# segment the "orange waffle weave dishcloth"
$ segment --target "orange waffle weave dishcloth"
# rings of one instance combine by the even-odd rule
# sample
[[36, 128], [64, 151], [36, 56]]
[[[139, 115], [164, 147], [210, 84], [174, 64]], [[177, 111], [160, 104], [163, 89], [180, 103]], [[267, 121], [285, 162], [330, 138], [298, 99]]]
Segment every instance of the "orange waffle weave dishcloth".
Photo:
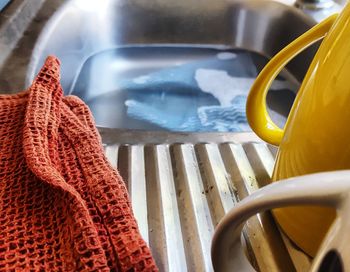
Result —
[[59, 61], [54, 57], [48, 57], [45, 64], [30, 88], [26, 91], [15, 95], [0, 95], [0, 271], [158, 271], [149, 249], [140, 235], [137, 224], [133, 215], [129, 198], [124, 182], [116, 170], [111, 167], [104, 156], [100, 138], [89, 110], [81, 100], [73, 96], [64, 97], [59, 81]]

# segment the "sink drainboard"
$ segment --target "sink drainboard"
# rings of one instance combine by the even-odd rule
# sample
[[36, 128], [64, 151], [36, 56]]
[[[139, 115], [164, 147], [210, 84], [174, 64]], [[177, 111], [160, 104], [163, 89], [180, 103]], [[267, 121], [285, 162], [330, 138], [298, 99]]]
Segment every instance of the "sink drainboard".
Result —
[[[135, 215], [144, 238], [150, 246], [157, 263], [161, 271], [212, 271], [210, 252], [211, 238], [218, 222], [238, 201], [269, 182], [273, 167], [276, 149], [258, 140], [246, 142], [248, 133], [225, 134], [225, 139], [220, 139], [220, 135], [216, 137], [217, 141], [213, 143], [202, 134], [200, 142], [195, 144], [190, 140], [183, 144], [170, 141], [164, 144], [156, 144], [157, 138], [163, 142], [156, 134], [146, 136], [141, 132], [132, 132], [136, 140], [130, 143], [129, 136], [125, 131], [115, 133], [109, 129], [100, 129], [107, 157], [113, 166], [118, 168], [128, 187]], [[282, 236], [268, 212], [254, 217], [246, 224], [244, 234], [246, 248], [251, 261], [260, 271], [302, 271], [308, 267], [310, 263], [306, 256], [291, 245], [287, 238]], [[173, 138], [182, 141], [187, 136], [180, 137], [178, 135]], [[245, 271], [243, 267], [236, 271]], [[213, 133], [210, 137], [215, 138]]]

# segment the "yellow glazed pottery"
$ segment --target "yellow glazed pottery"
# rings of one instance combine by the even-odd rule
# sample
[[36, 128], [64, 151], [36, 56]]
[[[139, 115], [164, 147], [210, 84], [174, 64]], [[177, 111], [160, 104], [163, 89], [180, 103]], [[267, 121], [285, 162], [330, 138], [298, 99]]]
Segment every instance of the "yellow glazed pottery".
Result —
[[[247, 115], [249, 123], [258, 136], [267, 142], [279, 146], [277, 157], [272, 179], [276, 181], [295, 176], [324, 171], [350, 169], [350, 4], [348, 4], [340, 15], [334, 15], [319, 24], [294, 41], [279, 53], [270, 61], [257, 78], [249, 94], [247, 104]], [[283, 68], [293, 57], [306, 48], [323, 37], [325, 37], [311, 64], [298, 93], [289, 116], [284, 131], [277, 127], [269, 117], [266, 107], [266, 94], [273, 80]], [[273, 211], [276, 220], [287, 235], [302, 249], [311, 256], [315, 256], [321, 242], [336, 215], [335, 209], [321, 207], [301, 206], [277, 209]], [[314, 194], [311, 189], [310, 195]]]

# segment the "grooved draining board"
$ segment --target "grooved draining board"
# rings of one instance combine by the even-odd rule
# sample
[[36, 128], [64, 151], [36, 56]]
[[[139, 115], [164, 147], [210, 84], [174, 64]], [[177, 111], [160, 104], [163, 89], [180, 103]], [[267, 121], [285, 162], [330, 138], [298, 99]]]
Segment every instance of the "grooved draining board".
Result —
[[[276, 149], [262, 142], [251, 133], [229, 134], [210, 133], [206, 134], [188, 134], [157, 132], [128, 132], [110, 129], [100, 129], [106, 155], [113, 166], [118, 168], [128, 187], [134, 211], [142, 236], [150, 246], [157, 263], [161, 271], [212, 271], [210, 252], [211, 240], [215, 227], [219, 221], [238, 201], [269, 182], [273, 168]], [[245, 227], [244, 235], [246, 247], [251, 260], [260, 271], [305, 271], [309, 266], [309, 260], [284, 237], [280, 233], [269, 213], [262, 213], [248, 221]]]

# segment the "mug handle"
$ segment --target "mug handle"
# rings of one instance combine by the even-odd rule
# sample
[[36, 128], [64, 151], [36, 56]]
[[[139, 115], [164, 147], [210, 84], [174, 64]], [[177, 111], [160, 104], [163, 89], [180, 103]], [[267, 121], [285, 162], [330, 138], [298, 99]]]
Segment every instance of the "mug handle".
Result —
[[252, 86], [247, 99], [246, 109], [248, 122], [253, 130], [260, 138], [269, 143], [275, 145], [279, 145], [282, 139], [284, 131], [275, 124], [271, 119], [267, 111], [266, 102], [266, 96], [273, 81], [288, 62], [298, 54], [325, 36], [332, 26], [338, 15], [334, 14], [312, 28], [296, 39], [283, 49], [271, 59], [260, 73]]
[[242, 228], [245, 222], [252, 216], [258, 213], [276, 208], [299, 205], [317, 205], [333, 207], [337, 210], [337, 217], [327, 234], [313, 262], [311, 272], [326, 271], [331, 270], [319, 270], [327, 253], [333, 250], [337, 253], [343, 266], [344, 272], [350, 272], [350, 266], [349, 241], [350, 237], [349, 229], [350, 223], [350, 170], [336, 171], [313, 174], [292, 178], [265, 186], [244, 199], [240, 202], [228, 213], [224, 216], [217, 226], [212, 240], [211, 255], [214, 271], [218, 272], [239, 271], [255, 271], [247, 259], [245, 255], [240, 241]]

